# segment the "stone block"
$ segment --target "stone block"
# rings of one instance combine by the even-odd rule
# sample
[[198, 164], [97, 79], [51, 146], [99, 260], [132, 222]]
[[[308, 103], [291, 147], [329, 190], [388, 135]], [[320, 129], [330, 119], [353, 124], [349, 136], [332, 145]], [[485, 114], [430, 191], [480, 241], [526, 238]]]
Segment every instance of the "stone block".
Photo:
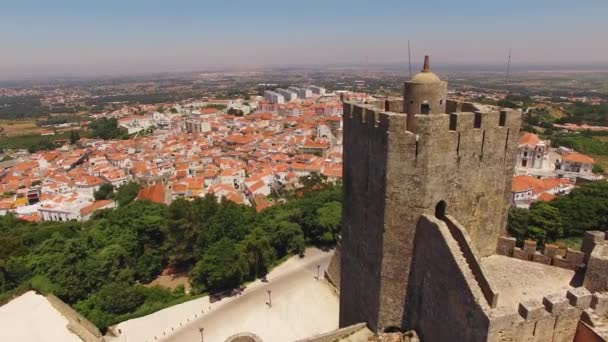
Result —
[[559, 246], [554, 244], [545, 244], [543, 254], [551, 258], [557, 255], [557, 254], [559, 250]]
[[586, 263], [595, 245], [604, 241], [606, 237], [605, 233], [601, 231], [585, 231], [582, 243], [581, 250], [585, 255], [585, 263]]
[[586, 288], [582, 287], [577, 287], [579, 288], [572, 289], [567, 292], [567, 297], [571, 305], [576, 307], [582, 310], [589, 308], [592, 299], [592, 295]]
[[526, 320], [536, 320], [542, 318], [546, 313], [545, 307], [540, 301], [534, 300], [529, 300], [519, 304], [518, 313]]
[[576, 268], [565, 259], [562, 256], [558, 255], [557, 255], [552, 258], [552, 265], [554, 265], [554, 266], [566, 269], [574, 270]]
[[544, 255], [537, 251], [533, 254], [532, 255], [532, 261], [535, 262], [550, 265], [551, 263], [551, 258], [545, 255]]
[[552, 294], [544, 297], [543, 300], [543, 304], [546, 310], [553, 315], [559, 315], [570, 307], [569, 301], [564, 294]]
[[524, 243], [523, 250], [524, 250], [531, 254], [535, 252], [537, 248], [537, 242], [533, 240], [525, 240]]
[[513, 249], [513, 254], [511, 255], [515, 258], [523, 260], [529, 260], [530, 258], [530, 253], [517, 247]]
[[594, 309], [596, 314], [602, 316], [607, 314], [608, 312], [608, 293], [602, 293], [598, 292], [598, 293], [593, 294], [590, 306]]
[[567, 262], [574, 266], [576, 268], [580, 267], [584, 262], [584, 259], [585, 255], [583, 252], [574, 250], [568, 248], [565, 258]]
[[497, 244], [497, 254], [501, 255], [510, 256], [512, 255], [512, 252], [515, 247], [516, 243], [516, 239], [511, 237], [499, 237]]

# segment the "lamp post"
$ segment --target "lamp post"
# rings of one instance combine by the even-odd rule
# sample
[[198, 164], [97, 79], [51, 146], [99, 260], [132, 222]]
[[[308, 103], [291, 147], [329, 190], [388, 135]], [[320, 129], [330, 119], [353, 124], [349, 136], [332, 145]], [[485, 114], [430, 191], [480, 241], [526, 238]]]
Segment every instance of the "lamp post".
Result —
[[199, 330], [201, 337], [201, 342], [204, 342], [204, 328], [199, 328]]
[[268, 295], [269, 299], [268, 303], [269, 307], [272, 307], [271, 296], [271, 290], [267, 290]]

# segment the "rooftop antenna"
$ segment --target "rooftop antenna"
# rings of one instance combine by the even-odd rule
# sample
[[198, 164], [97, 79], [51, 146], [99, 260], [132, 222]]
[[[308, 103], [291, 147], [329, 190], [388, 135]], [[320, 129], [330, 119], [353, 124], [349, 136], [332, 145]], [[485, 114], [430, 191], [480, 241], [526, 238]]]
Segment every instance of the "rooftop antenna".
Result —
[[510, 69], [511, 59], [511, 48], [509, 48], [507, 66], [506, 65], [505, 78], [505, 83], [506, 93], [505, 97], [503, 101], [503, 108], [506, 103], [509, 92], [508, 86], [509, 86]]
[[510, 85], [509, 84], [510, 69], [511, 59], [511, 48], [509, 48], [508, 59], [507, 65], [506, 68], [506, 74], [505, 76], [506, 86]]
[[411, 60], [411, 55], [410, 44], [410, 40], [408, 40], [408, 57], [409, 73], [411, 79], [412, 77]]

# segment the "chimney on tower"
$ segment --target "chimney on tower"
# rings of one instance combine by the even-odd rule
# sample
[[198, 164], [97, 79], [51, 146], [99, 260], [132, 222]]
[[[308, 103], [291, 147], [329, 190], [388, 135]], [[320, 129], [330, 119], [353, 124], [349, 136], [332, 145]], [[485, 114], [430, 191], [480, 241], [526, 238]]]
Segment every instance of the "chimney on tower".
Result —
[[430, 60], [428, 55], [425, 55], [423, 67], [422, 71], [425, 72], [429, 72], [430, 70]]

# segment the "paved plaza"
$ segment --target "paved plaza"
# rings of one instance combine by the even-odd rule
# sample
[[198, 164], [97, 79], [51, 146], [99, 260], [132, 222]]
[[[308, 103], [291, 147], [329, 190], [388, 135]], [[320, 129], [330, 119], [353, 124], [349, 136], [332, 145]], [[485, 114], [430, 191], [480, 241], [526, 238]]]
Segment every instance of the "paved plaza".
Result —
[[[293, 257], [274, 269], [267, 277], [268, 282], [256, 281], [248, 286], [242, 295], [223, 299], [211, 304], [208, 297], [201, 298], [172, 307], [144, 317], [124, 322], [116, 326], [122, 333], [113, 341], [131, 341], [152, 342], [157, 340], [181, 342], [197, 342], [201, 340], [200, 328], [202, 328], [205, 342], [223, 342], [228, 337], [237, 333], [248, 332], [258, 335], [265, 342], [283, 342], [294, 341], [338, 328], [338, 317], [339, 301], [337, 296], [323, 279], [323, 272], [327, 267], [333, 254], [309, 247], [304, 258]], [[318, 264], [322, 280], [316, 280]], [[268, 290], [270, 290], [271, 304], [270, 306]]]

